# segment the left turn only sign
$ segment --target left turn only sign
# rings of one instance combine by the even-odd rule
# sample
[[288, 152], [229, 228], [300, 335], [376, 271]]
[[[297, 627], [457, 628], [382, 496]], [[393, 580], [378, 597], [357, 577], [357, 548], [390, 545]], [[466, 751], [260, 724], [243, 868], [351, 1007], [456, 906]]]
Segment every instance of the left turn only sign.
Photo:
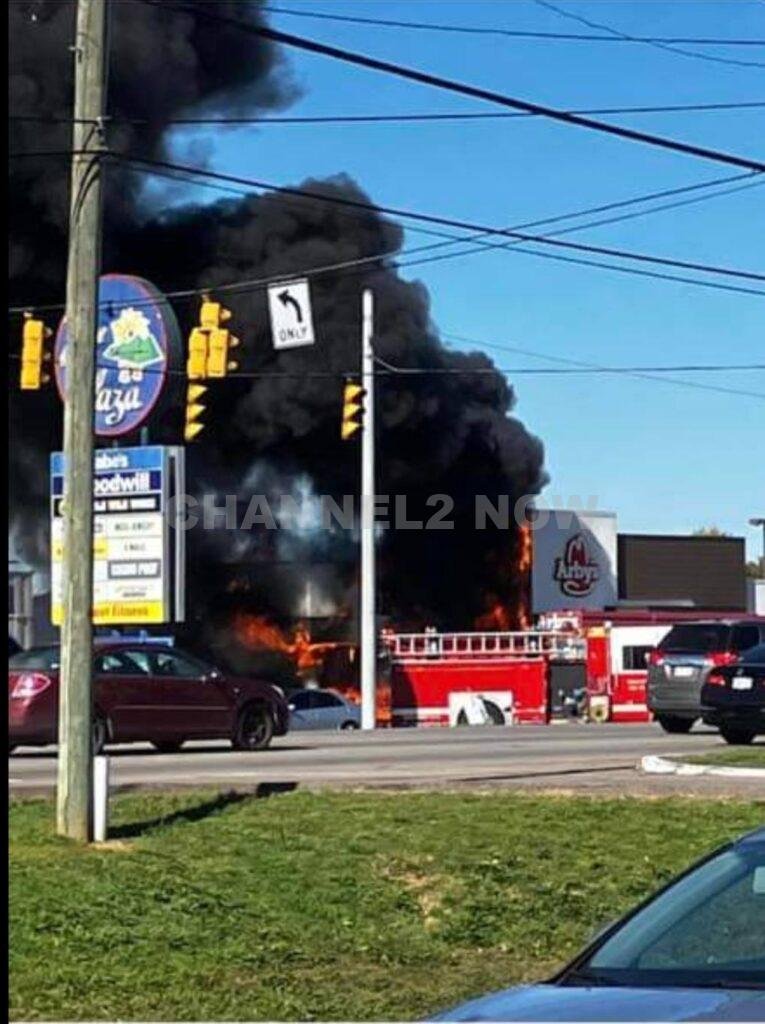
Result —
[[308, 279], [300, 279], [268, 286], [268, 301], [272, 335], [274, 349], [278, 350], [314, 344], [315, 340], [309, 285]]

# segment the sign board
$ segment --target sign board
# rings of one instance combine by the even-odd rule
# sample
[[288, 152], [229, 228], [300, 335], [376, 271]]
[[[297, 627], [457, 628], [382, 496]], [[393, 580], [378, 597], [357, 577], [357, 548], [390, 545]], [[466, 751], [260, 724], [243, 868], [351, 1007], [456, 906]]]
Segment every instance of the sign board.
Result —
[[617, 553], [616, 514], [604, 512], [579, 512], [541, 509], [536, 514], [533, 530], [532, 604], [534, 614], [562, 609], [601, 609], [617, 604]]
[[275, 350], [291, 348], [314, 344], [315, 340], [311, 306], [309, 283], [307, 278], [273, 285], [268, 288], [268, 301], [273, 343]]
[[[182, 582], [182, 531], [176, 529], [176, 560], [171, 561], [168, 510], [174, 463], [178, 474], [178, 460], [182, 458], [182, 450], [156, 446], [101, 449], [95, 452], [94, 493], [94, 571], [93, 622], [100, 625], [164, 623], [171, 620], [171, 591], [175, 582], [177, 614], [179, 586]], [[65, 496], [64, 489], [64, 459], [62, 453], [52, 453], [51, 458], [51, 555], [51, 618], [56, 626], [63, 621], [63, 569]]]
[[[118, 437], [134, 431], [146, 421], [160, 396], [165, 384], [170, 348], [180, 337], [176, 318], [168, 302], [154, 286], [141, 278], [119, 274], [101, 276], [99, 284], [99, 314], [96, 347], [95, 433], [103, 437]], [[63, 400], [66, 393], [66, 368], [69, 339], [68, 324], [65, 317], [59, 324], [55, 344], [55, 368], [57, 385]]]

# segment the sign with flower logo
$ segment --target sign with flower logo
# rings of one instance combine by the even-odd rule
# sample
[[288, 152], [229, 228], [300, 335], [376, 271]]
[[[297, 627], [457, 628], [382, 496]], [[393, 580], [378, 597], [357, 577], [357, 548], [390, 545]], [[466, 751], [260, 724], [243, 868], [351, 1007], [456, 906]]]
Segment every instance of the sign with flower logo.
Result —
[[[95, 431], [98, 436], [117, 437], [130, 433], [146, 422], [165, 385], [171, 339], [179, 338], [179, 330], [175, 316], [168, 302], [154, 286], [141, 278], [119, 274], [109, 274], [101, 277], [99, 285], [99, 313], [96, 343], [95, 396]], [[66, 394], [66, 361], [69, 338], [68, 324], [65, 317], [58, 327], [55, 346], [55, 369], [58, 388], [63, 399]]]

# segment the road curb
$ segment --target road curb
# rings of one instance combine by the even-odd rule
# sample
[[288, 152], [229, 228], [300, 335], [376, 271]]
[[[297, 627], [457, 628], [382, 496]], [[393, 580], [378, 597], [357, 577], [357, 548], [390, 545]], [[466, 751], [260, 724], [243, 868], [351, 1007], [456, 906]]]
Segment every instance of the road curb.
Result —
[[752, 778], [765, 780], [765, 769], [757, 768], [694, 764], [676, 761], [655, 755], [643, 756], [637, 767], [639, 771], [648, 774], [657, 774], [666, 775], [670, 774], [693, 777], [706, 775], [733, 778]]

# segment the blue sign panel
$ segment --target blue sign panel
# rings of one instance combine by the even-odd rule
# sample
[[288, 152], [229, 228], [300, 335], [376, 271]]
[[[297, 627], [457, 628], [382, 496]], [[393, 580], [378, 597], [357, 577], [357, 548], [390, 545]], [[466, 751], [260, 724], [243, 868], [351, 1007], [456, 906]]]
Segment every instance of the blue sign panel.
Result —
[[[95, 433], [100, 436], [117, 437], [133, 432], [146, 421], [159, 398], [165, 384], [171, 340], [178, 335], [177, 321], [169, 304], [153, 285], [141, 278], [119, 274], [101, 276], [99, 287], [99, 314], [96, 349]], [[62, 398], [66, 395], [66, 358], [70, 335], [65, 317], [58, 327], [55, 346], [56, 381]]]
[[[170, 620], [170, 579], [167, 510], [169, 449], [157, 446], [132, 448], [101, 448], [94, 453], [93, 542], [93, 621], [97, 624], [144, 624], [165, 622]], [[64, 614], [63, 563], [65, 536], [66, 496], [64, 490], [65, 460], [61, 452], [51, 454], [51, 607], [53, 624], [60, 625]]]

